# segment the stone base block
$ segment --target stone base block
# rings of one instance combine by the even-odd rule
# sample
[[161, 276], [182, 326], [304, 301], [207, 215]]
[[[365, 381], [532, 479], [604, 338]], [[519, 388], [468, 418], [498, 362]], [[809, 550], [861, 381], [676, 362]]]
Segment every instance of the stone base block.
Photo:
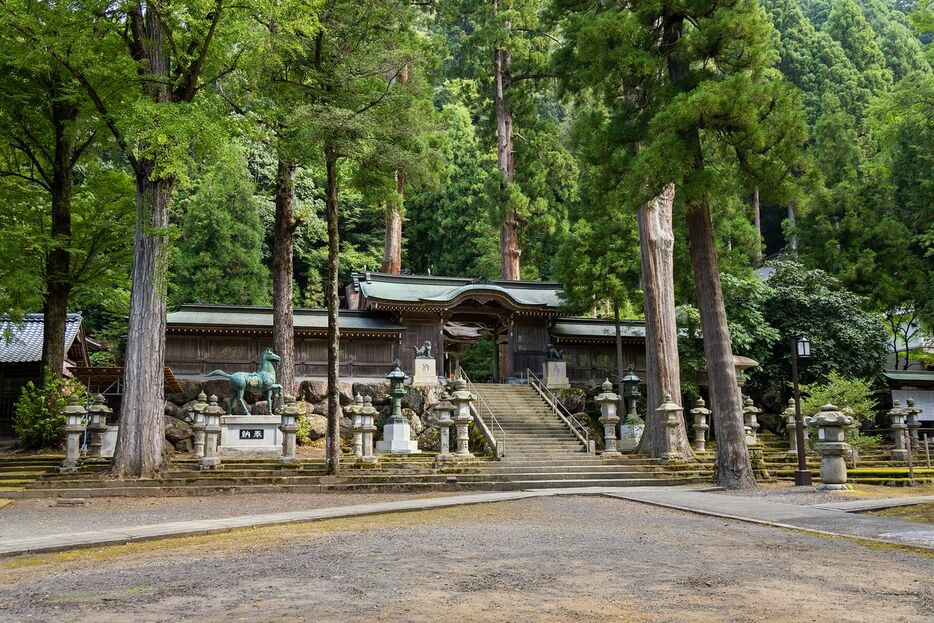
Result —
[[417, 441], [411, 440], [411, 428], [408, 422], [404, 420], [394, 422], [391, 418], [383, 427], [383, 440], [377, 442], [376, 449], [378, 453], [398, 454], [411, 454], [420, 453], [418, 446]]
[[415, 358], [414, 373], [412, 383], [414, 385], [439, 385], [436, 364], [436, 360], [433, 358]]
[[277, 415], [229, 415], [221, 417], [221, 439], [218, 451], [221, 456], [281, 456], [282, 442], [282, 433], [279, 429], [281, 422], [281, 417]]
[[563, 361], [549, 361], [544, 363], [543, 380], [546, 387], [550, 389], [555, 389], [570, 388], [570, 384], [567, 375], [567, 364]]

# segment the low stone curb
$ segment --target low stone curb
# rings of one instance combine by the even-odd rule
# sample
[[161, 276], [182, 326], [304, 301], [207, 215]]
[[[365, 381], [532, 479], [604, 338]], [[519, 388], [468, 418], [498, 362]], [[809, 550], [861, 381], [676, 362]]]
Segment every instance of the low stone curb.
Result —
[[897, 507], [918, 505], [921, 504], [934, 503], [934, 496], [917, 496], [915, 497], [889, 498], [866, 500], [857, 500], [835, 503], [824, 503], [812, 505], [815, 508], [845, 512], [850, 513], [855, 513], [871, 511]]

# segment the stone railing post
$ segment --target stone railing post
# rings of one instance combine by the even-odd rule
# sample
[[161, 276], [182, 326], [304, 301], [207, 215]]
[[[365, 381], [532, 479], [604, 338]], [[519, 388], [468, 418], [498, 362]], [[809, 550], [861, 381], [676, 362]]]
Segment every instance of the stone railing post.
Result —
[[891, 423], [890, 427], [894, 438], [894, 447], [891, 453], [891, 459], [899, 461], [906, 461], [908, 457], [908, 451], [906, 448], [904, 431], [908, 428], [905, 421], [907, 415], [899, 400], [894, 400], [892, 409], [888, 413]]
[[285, 463], [293, 463], [296, 459], [296, 433], [298, 429], [297, 423], [297, 419], [300, 413], [294, 396], [289, 395], [285, 395], [282, 402], [282, 406], [280, 410], [281, 422], [278, 428], [283, 433], [282, 444], [282, 452], [278, 462]]
[[375, 416], [379, 413], [372, 404], [372, 399], [369, 395], [363, 398], [363, 405], [360, 410], [362, 437], [362, 456], [358, 457], [357, 461], [361, 463], [367, 463], [371, 464], [377, 462], [377, 458], [374, 454], [374, 436], [377, 429], [375, 425]]
[[450, 453], [450, 429], [455, 423], [451, 416], [455, 412], [456, 408], [450, 400], [450, 396], [445, 392], [442, 396], [440, 401], [432, 408], [439, 415], [433, 426], [439, 428], [440, 450], [436, 460], [443, 461], [450, 460], [452, 457]]
[[69, 403], [64, 409], [66, 421], [65, 429], [66, 437], [66, 456], [59, 471], [63, 473], [77, 472], [77, 464], [80, 453], [80, 437], [84, 430], [83, 420], [87, 414], [87, 410], [79, 401], [78, 394], [72, 394], [69, 399]]
[[601, 456], [608, 457], [617, 457], [622, 456], [619, 450], [616, 434], [616, 426], [620, 419], [617, 413], [620, 396], [613, 392], [613, 384], [607, 379], [602, 385], [602, 393], [596, 396], [595, 401], [600, 406], [601, 414], [599, 420], [604, 428], [604, 450]]
[[193, 456], [196, 458], [203, 458], [205, 449], [205, 423], [203, 411], [208, 406], [206, 394], [203, 391], [198, 394], [196, 403], [192, 405], [193, 421], [192, 420], [193, 439]]
[[755, 407], [752, 399], [748, 396], [744, 398], [743, 407], [743, 411], [746, 430], [747, 428], [747, 445], [756, 445], [758, 442], [757, 432], [760, 426], [757, 417], [761, 413], [761, 409]]
[[662, 421], [665, 426], [665, 443], [666, 451], [659, 457], [664, 461], [680, 461], [684, 457], [677, 451], [676, 444], [676, 430], [679, 425], [679, 421], [678, 414], [682, 412], [682, 407], [673, 402], [671, 395], [666, 393], [664, 398], [664, 402], [655, 410], [661, 414]]
[[205, 426], [205, 441], [204, 454], [199, 463], [199, 469], [211, 469], [217, 467], [221, 462], [220, 458], [217, 453], [218, 437], [221, 431], [220, 420], [221, 416], [225, 413], [223, 408], [218, 405], [216, 395], [210, 395], [209, 404], [203, 411]]
[[841, 490], [847, 488], [847, 466], [843, 455], [849, 451], [849, 446], [844, 440], [844, 428], [852, 425], [854, 419], [838, 411], [836, 406], [828, 404], [821, 407], [821, 412], [812, 418], [810, 423], [818, 427], [818, 442], [814, 445], [814, 449], [821, 457], [820, 475], [822, 483], [819, 488], [825, 490]]
[[104, 432], [107, 430], [107, 421], [108, 415], [113, 412], [106, 404], [104, 396], [99, 393], [95, 396], [94, 401], [88, 409], [89, 417], [88, 429], [89, 433], [88, 438], [88, 457], [100, 458]]
[[706, 435], [709, 428], [708, 419], [711, 412], [705, 405], [705, 401], [699, 397], [696, 402], [696, 406], [691, 411], [693, 418], [693, 423], [692, 427], [695, 433], [695, 452], [706, 452]]
[[917, 407], [913, 398], [909, 397], [906, 401], [906, 422], [910, 435], [911, 451], [917, 452], [920, 446], [919, 428], [921, 428], [920, 415], [924, 411]]
[[785, 419], [785, 427], [788, 438], [789, 448], [786, 453], [788, 456], [797, 456], [797, 429], [795, 405], [794, 398], [789, 398], [786, 409], [782, 413]]
[[354, 455], [358, 459], [363, 456], [363, 428], [361, 412], [364, 406], [362, 394], [357, 393], [352, 404], [344, 408], [344, 414], [350, 416], [352, 420], [353, 442], [352, 446]]
[[450, 400], [455, 408], [455, 415], [453, 419], [456, 429], [456, 456], [459, 458], [467, 458], [474, 456], [469, 450], [469, 425], [474, 419], [470, 412], [470, 404], [474, 398], [472, 393], [467, 389], [465, 381], [461, 376], [454, 381], [454, 391], [450, 396]]

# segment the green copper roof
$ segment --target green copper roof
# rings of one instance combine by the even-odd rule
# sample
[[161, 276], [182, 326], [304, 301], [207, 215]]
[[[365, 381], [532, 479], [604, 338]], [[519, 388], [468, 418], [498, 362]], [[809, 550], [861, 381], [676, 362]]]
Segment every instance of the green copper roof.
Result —
[[[550, 332], [556, 337], [581, 338], [600, 338], [615, 339], [616, 331], [614, 321], [597, 319], [573, 318], [558, 318]], [[645, 328], [643, 322], [623, 321], [621, 325], [621, 337], [626, 338], [634, 338], [645, 339]]]
[[492, 281], [442, 277], [402, 275], [391, 275], [379, 273], [358, 273], [354, 276], [354, 287], [362, 294], [361, 307], [371, 307], [379, 303], [406, 305], [422, 303], [429, 305], [452, 302], [462, 296], [502, 295], [518, 306], [546, 308], [557, 310], [563, 305], [559, 295], [560, 285], [554, 282], [540, 281]]
[[[178, 311], [168, 314], [167, 319], [167, 326], [211, 326], [257, 328], [271, 328], [273, 324], [273, 313], [271, 308], [259, 307], [211, 305], [182, 305]], [[403, 327], [393, 322], [391, 318], [378, 313], [346, 310], [339, 310], [339, 329], [351, 331], [401, 331]], [[327, 329], [327, 311], [322, 309], [294, 309], [294, 329]]]
[[911, 370], [905, 371], [887, 371], [882, 374], [889, 380], [899, 384], [934, 384], [934, 371]]

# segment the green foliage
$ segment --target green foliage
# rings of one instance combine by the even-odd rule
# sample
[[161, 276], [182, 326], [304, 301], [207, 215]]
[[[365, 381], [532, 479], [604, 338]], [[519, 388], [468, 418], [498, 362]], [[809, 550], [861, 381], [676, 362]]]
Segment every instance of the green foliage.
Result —
[[181, 233], [178, 243], [173, 246], [172, 263], [174, 288], [170, 292], [170, 298], [175, 304], [195, 302], [240, 305], [269, 305], [271, 282], [268, 269], [262, 264], [264, 233], [255, 186], [242, 157], [232, 153], [229, 158], [220, 160], [199, 175], [196, 190], [175, 203], [175, 210], [181, 217]]
[[460, 357], [460, 364], [470, 379], [475, 382], [485, 382], [492, 380], [494, 368], [493, 358], [494, 354], [492, 335], [487, 331], [485, 331], [480, 341], [475, 344], [465, 348]]
[[872, 395], [873, 391], [871, 382], [867, 380], [858, 378], [848, 378], [835, 371], [831, 371], [824, 382], [804, 384], [800, 387], [802, 393], [805, 397], [802, 402], [802, 413], [810, 416], [818, 414], [824, 405], [833, 404], [846, 415], [853, 417], [859, 422], [870, 422], [874, 420], [877, 404]]
[[22, 388], [20, 397], [16, 405], [14, 420], [14, 431], [23, 447], [30, 449], [53, 448], [61, 444], [64, 438], [65, 418], [64, 410], [73, 394], [77, 394], [81, 403], [86, 403], [87, 399], [86, 392], [82, 385], [71, 379], [61, 379], [47, 371], [46, 375], [49, 379], [44, 386], [38, 387], [31, 381]]
[[296, 419], [297, 428], [296, 435], [296, 443], [301, 446], [306, 445], [311, 442], [310, 431], [311, 433], [311, 424], [306, 412], [301, 412]]

